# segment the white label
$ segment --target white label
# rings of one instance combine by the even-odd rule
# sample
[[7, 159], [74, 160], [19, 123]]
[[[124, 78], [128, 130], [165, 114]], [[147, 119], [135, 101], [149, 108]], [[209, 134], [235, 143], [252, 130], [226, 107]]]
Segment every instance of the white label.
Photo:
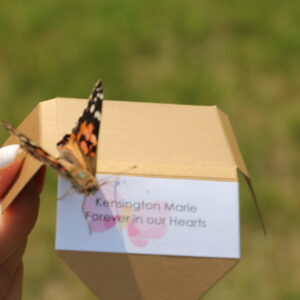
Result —
[[[63, 250], [90, 251], [162, 255], [235, 258], [240, 258], [239, 225], [239, 199], [237, 182], [228, 182], [193, 180], [136, 177], [130, 176], [118, 176], [96, 175], [102, 187], [96, 194], [87, 197], [74, 193], [58, 201], [56, 237], [56, 249]], [[60, 198], [70, 187], [69, 183], [60, 178], [58, 194]]]

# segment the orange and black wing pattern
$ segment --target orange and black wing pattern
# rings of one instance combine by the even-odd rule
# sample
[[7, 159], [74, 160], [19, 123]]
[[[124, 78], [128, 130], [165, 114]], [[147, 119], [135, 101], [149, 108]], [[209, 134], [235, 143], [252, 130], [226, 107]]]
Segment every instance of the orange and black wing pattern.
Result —
[[20, 143], [20, 146], [36, 159], [48, 166], [53, 168], [54, 169], [63, 177], [67, 179], [69, 179], [72, 177], [70, 173], [65, 166], [63, 166], [60, 162], [58, 158], [56, 158], [51, 155], [22, 133], [21, 133], [16, 129], [9, 123], [4, 121], [2, 121], [3, 126], [10, 132], [15, 136], [17, 137]]
[[89, 98], [88, 104], [84, 111], [82, 115], [79, 119], [77, 125], [73, 129], [71, 134], [65, 135], [61, 141], [57, 143], [58, 148], [62, 149], [76, 142], [83, 156], [87, 166], [91, 173], [95, 174], [96, 168], [96, 158], [98, 141], [98, 137], [101, 120], [102, 110], [102, 102], [104, 97], [103, 90], [102, 81], [98, 80]]

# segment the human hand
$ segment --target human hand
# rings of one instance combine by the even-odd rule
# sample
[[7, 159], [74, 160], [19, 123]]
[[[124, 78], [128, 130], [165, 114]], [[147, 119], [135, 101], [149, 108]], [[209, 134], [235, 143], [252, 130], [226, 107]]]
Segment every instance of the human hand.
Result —
[[[39, 195], [43, 188], [46, 167], [42, 167], [38, 173], [34, 176], [4, 213], [0, 215], [0, 300], [17, 300], [22, 298], [22, 285], [23, 269], [22, 258], [26, 245], [27, 238], [37, 219], [39, 204]], [[0, 202], [3, 195], [9, 188], [17, 175], [22, 165], [22, 161], [24, 156], [18, 145], [12, 145], [0, 149]]]

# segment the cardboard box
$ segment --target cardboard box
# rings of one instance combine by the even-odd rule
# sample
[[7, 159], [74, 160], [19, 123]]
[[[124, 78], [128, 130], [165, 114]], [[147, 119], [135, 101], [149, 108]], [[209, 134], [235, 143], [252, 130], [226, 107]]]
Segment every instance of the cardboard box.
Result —
[[[73, 194], [58, 202], [56, 237], [56, 252], [99, 298], [104, 300], [167, 299], [197, 299], [238, 263], [240, 257], [238, 171], [244, 175], [251, 187], [249, 176], [227, 116], [215, 106], [195, 106], [113, 101], [105, 100], [103, 106], [103, 113], [100, 131], [97, 164], [97, 173], [102, 184], [101, 189], [96, 195], [87, 199], [80, 195]], [[64, 134], [70, 132], [86, 105], [86, 100], [58, 98], [41, 102], [18, 128], [53, 155], [57, 155], [56, 144]], [[15, 184], [2, 202], [0, 209], [4, 210], [41, 166], [39, 162], [27, 155], [22, 171]], [[68, 183], [60, 179], [59, 196], [68, 188]], [[6, 144], [17, 142], [11, 136]]]

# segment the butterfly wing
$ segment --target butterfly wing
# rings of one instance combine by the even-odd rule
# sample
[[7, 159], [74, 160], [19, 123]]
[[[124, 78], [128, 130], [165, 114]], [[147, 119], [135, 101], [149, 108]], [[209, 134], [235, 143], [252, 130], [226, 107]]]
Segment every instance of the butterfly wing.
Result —
[[87, 106], [78, 121], [76, 126], [73, 129], [71, 134], [65, 135], [61, 141], [57, 143], [58, 149], [61, 155], [65, 159], [70, 161], [75, 164], [77, 164], [89, 170], [94, 175], [96, 171], [96, 159], [98, 139], [102, 110], [102, 101], [104, 97], [102, 84], [101, 80], [98, 80], [89, 98]]
[[35, 158], [46, 165], [56, 170], [59, 174], [65, 178], [69, 179], [71, 178], [71, 174], [69, 172], [66, 167], [61, 164], [58, 159], [52, 156], [47, 152], [39, 146], [37, 145], [25, 135], [21, 133], [16, 129], [9, 123], [4, 121], [2, 121], [3, 126], [10, 132], [15, 136], [17, 137], [20, 143], [20, 146], [24, 149]]

